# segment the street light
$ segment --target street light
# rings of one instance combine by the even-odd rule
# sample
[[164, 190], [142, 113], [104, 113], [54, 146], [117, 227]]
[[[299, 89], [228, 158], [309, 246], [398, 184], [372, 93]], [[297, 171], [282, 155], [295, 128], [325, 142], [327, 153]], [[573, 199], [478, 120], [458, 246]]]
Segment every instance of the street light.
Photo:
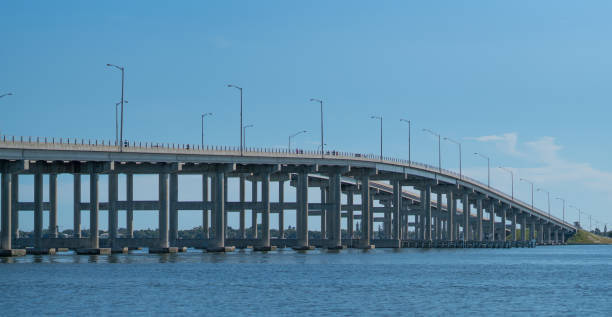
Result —
[[[118, 102], [116, 103], [115, 104], [115, 113], [116, 137], [116, 144], [119, 145], [120, 145], [119, 140], [119, 125], [118, 120], [119, 122], [118, 115], [118, 107], [121, 103], [122, 102]], [[127, 99], [123, 102], [128, 103]]]
[[248, 124], [250, 125], [245, 125], [243, 128], [243, 145], [244, 143], [246, 147], [246, 129], [249, 128], [254, 127], [254, 125], [252, 124]]
[[319, 99], [313, 98], [311, 98], [310, 101], [312, 102], [316, 102], [320, 103], [320, 111], [321, 131], [321, 156], [323, 159], [324, 155], [324, 139], [323, 112], [323, 101]]
[[438, 140], [438, 148], [439, 166], [439, 170], [440, 174], [442, 172], [441, 165], [441, 138], [440, 134], [436, 133], [429, 129], [421, 129], [425, 132], [427, 132], [435, 136], [437, 136]]
[[444, 137], [444, 140], [448, 141], [457, 145], [458, 145], [459, 151], [459, 175], [461, 180], [462, 178], [462, 148], [461, 143], [450, 138], [446, 137]]
[[400, 122], [404, 122], [408, 124], [408, 159], [409, 167], [411, 164], [411, 121], [409, 120], [404, 119], [400, 118]]
[[124, 150], [123, 149], [123, 132], [124, 112], [124, 74], [125, 70], [124, 67], [122, 67], [112, 64], [106, 64], [106, 66], [110, 67], [114, 67], [120, 70], [121, 70], [121, 79], [122, 83], [121, 94], [121, 123], [119, 143], [118, 146], [120, 147], [120, 151]]
[[557, 197], [556, 199], [561, 200], [563, 202], [562, 219], [563, 223], [565, 223], [565, 210], [566, 200], [562, 198]]
[[474, 153], [474, 154], [483, 158], [487, 160], [488, 171], [487, 175], [487, 187], [491, 188], [490, 187], [490, 159], [489, 157], [484, 155], [477, 152]]
[[244, 132], [243, 123], [243, 88], [240, 87], [232, 84], [228, 84], [227, 87], [231, 88], [235, 88], [239, 90], [240, 92], [240, 154], [242, 157], [243, 153], [243, 146], [244, 148], [243, 142], [244, 138], [243, 137], [243, 130]]
[[204, 118], [207, 116], [211, 116], [214, 114], [210, 112], [209, 112], [201, 115], [201, 144], [202, 150], [204, 147]]
[[550, 201], [550, 192], [541, 188], [537, 188], [537, 191], [540, 192], [545, 192], [547, 194], [548, 212], [549, 216], [549, 220], [551, 220], [551, 216]]
[[534, 183], [526, 179], [522, 178], [520, 178], [520, 181], [523, 181], [529, 183], [531, 186], [531, 208], [533, 212], [534, 210]]
[[510, 173], [512, 181], [511, 182], [512, 201], [513, 199], [514, 201], [514, 172], [511, 170], [500, 166], [499, 168], [509, 173]]
[[383, 158], [383, 117], [381, 116], [372, 116], [369, 118], [374, 119], [378, 119], [380, 122], [380, 159], [382, 162]]
[[291, 148], [291, 139], [294, 137], [303, 133], [307, 133], [307, 130], [304, 130], [297, 132], [293, 134], [288, 137], [288, 149], [290, 152]]

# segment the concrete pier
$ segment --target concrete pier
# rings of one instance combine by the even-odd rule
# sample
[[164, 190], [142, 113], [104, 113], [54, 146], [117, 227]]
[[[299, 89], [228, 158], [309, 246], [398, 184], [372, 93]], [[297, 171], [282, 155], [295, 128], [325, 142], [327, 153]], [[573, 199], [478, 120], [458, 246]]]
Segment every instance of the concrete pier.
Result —
[[134, 211], [133, 196], [133, 173], [126, 173], [126, 205], [127, 203], [126, 210], [126, 220], [127, 238], [134, 238], [133, 228], [134, 214], [133, 216]]
[[[168, 173], [160, 173], [159, 176], [159, 198], [158, 196], [159, 202], [158, 222], [159, 226], [159, 244], [158, 246], [160, 249], [169, 247], [168, 220], [169, 202], [168, 177]], [[220, 190], [221, 194], [224, 191]], [[224, 229], [221, 226], [220, 230]]]
[[49, 211], [49, 238], [58, 238], [58, 225], [57, 221], [58, 217], [57, 212], [57, 174], [53, 173], [49, 175], [49, 206], [50, 204]]
[[73, 238], [81, 238], [81, 174], [73, 174], [73, 233]]
[[242, 205], [245, 201], [245, 187], [246, 179], [244, 176], [240, 176], [239, 179], [239, 200], [241, 204], [241, 207], [239, 213], [239, 224], [240, 236], [243, 240], [247, 238], [246, 233], [246, 220], [245, 209], [244, 205]]
[[[202, 211], [203, 215], [202, 228], [203, 226], [203, 233], [204, 239], [209, 239], [209, 212], [207, 207], [204, 207]], [[208, 198], [209, 189], [208, 184], [208, 175], [204, 174], [202, 176], [202, 188], [203, 190], [202, 195], [202, 199], [203, 203], [207, 203], [209, 201]]]
[[15, 173], [11, 177], [11, 227], [12, 235], [11, 233], [13, 239], [17, 239], [20, 237], [19, 230], [19, 174]]
[[1, 241], [0, 250], [12, 250], [12, 233], [11, 226], [12, 222], [11, 199], [11, 189], [12, 185], [11, 183], [12, 175], [7, 173], [2, 173], [0, 189], [1, 193], [0, 197], [1, 201], [0, 209], [1, 214], [0, 218], [1, 224], [1, 233], [0, 237]]
[[[285, 238], [284, 226], [285, 228], [284, 221], [284, 209], [285, 208], [281, 207], [279, 211], [278, 220], [279, 236], [280, 240]], [[283, 180], [279, 180], [278, 183], [278, 188], [279, 204], [283, 207], [284, 203], [284, 186], [285, 184]]]
[[90, 176], [90, 230], [89, 234], [90, 244], [90, 249], [99, 249], [99, 226], [98, 222], [99, 216], [99, 195], [98, 197], [99, 189], [99, 176], [96, 172], [91, 172], [89, 176]]
[[37, 250], [42, 248], [42, 239], [43, 217], [43, 175], [40, 173], [36, 173], [34, 176], [34, 242], [34, 246]]
[[178, 200], [178, 173], [170, 173], [169, 176], [169, 246], [177, 246], [178, 238]]
[[[257, 215], [258, 211], [256, 208], [252, 208], [251, 213], [251, 223], [252, 233], [251, 237], [254, 239], [258, 239], [258, 217]], [[251, 194], [252, 198], [251, 200], [254, 204], [258, 202], [258, 187], [257, 180], [253, 179], [251, 182], [252, 196]]]

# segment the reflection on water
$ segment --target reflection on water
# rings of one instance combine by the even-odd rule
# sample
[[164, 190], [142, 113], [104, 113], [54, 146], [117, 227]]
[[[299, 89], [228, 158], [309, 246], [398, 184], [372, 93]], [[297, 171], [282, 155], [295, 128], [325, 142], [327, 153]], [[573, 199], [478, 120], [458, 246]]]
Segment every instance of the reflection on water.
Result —
[[4, 291], [0, 301], [3, 306], [3, 315], [63, 314], [69, 311], [86, 311], [98, 314], [129, 314], [292, 315], [299, 313], [306, 315], [407, 314], [447, 315], [451, 314], [502, 315], [515, 314], [566, 315], [571, 312], [601, 315], [612, 313], [612, 285], [612, 246], [565, 246], [528, 249], [376, 249], [365, 252], [353, 249], [334, 251], [317, 250], [296, 252], [288, 248], [265, 253], [240, 250], [230, 253], [204, 253], [190, 248], [187, 253], [169, 254], [148, 254], [146, 250], [136, 250], [126, 254], [100, 255], [77, 255], [73, 252], [63, 252], [53, 255], [0, 258], [0, 286]]

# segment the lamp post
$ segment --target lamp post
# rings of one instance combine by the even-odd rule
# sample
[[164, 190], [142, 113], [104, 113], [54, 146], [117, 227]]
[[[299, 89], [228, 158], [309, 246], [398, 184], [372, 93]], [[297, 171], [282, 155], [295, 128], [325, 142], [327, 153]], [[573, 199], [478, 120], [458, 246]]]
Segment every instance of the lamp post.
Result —
[[243, 143], [246, 147], [246, 129], [249, 128], [254, 127], [254, 125], [252, 124], [248, 124], [250, 125], [245, 125], [243, 128]]
[[235, 88], [239, 90], [240, 92], [240, 154], [242, 157], [243, 153], [243, 146], [244, 148], [243, 141], [244, 140], [243, 133], [244, 130], [243, 125], [243, 88], [240, 87], [232, 84], [228, 84], [227, 87], [231, 88]]
[[207, 116], [211, 116], [214, 114], [210, 112], [209, 112], [201, 115], [201, 144], [202, 150], [204, 147], [204, 118]]
[[383, 158], [383, 117], [381, 116], [372, 116], [369, 118], [374, 119], [378, 119], [380, 122], [380, 159], [382, 162]]
[[534, 210], [534, 183], [526, 179], [522, 178], [520, 178], [520, 181], [523, 181], [529, 183], [531, 186], [531, 208], [533, 212]]
[[487, 160], [487, 180], [487, 187], [491, 188], [490, 187], [490, 159], [489, 157], [477, 152], [474, 153], [474, 154], [483, 158]]
[[293, 134], [288, 137], [288, 149], [290, 152], [291, 148], [291, 139], [303, 133], [307, 133], [307, 130], [303, 130], [298, 132], [297, 132]]
[[409, 167], [411, 164], [411, 121], [409, 120], [404, 119], [400, 118], [400, 122], [404, 122], [408, 124], [408, 159]]
[[[115, 103], [115, 121], [116, 139], [116, 145], [120, 145], [119, 138], [119, 124], [118, 111], [118, 107], [121, 103], [122, 102], [119, 102]], [[128, 103], [127, 99], [123, 102]]]
[[512, 199], [514, 202], [514, 172], [511, 170], [500, 166], [499, 168], [507, 172], [511, 175], [511, 187]]
[[448, 141], [457, 145], [458, 145], [459, 153], [459, 174], [461, 180], [462, 178], [462, 148], [461, 143], [450, 138], [446, 137], [444, 137], [444, 140]]
[[421, 129], [425, 132], [427, 132], [437, 137], [438, 139], [438, 152], [439, 164], [438, 168], [440, 173], [442, 172], [441, 165], [441, 138], [440, 134], [436, 133], [429, 129]]
[[545, 192], [547, 195], [548, 213], [549, 215], [549, 221], [551, 220], [551, 216], [550, 199], [550, 192], [541, 188], [537, 188], [537, 191], [540, 192]]
[[556, 199], [557, 199], [563, 202], [562, 219], [563, 223], [565, 223], [565, 210], [566, 200], [562, 198], [557, 197]]
[[320, 114], [321, 134], [321, 156], [323, 159], [324, 155], [324, 134], [323, 115], [323, 101], [319, 99], [313, 98], [311, 98], [310, 101], [313, 102], [318, 102], [320, 105]]
[[125, 68], [112, 64], [106, 64], [107, 67], [114, 67], [120, 70], [121, 72], [121, 80], [122, 84], [121, 93], [121, 120], [120, 134], [119, 143], [118, 145], [120, 149], [121, 152], [123, 148], [123, 132], [124, 112], [124, 76]]

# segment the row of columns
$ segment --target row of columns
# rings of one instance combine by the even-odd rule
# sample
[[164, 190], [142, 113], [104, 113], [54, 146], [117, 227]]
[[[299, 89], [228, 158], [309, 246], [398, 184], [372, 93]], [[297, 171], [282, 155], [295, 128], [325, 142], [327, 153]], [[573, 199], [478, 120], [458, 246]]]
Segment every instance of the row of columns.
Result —
[[[431, 186], [426, 186], [421, 190], [422, 204], [422, 213], [415, 216], [415, 234], [425, 240], [442, 239], [453, 241], [457, 239], [460, 225], [455, 218], [457, 208], [453, 191], [446, 192], [447, 214], [445, 220], [440, 214], [442, 207], [442, 193], [437, 192], [437, 217], [432, 217]], [[208, 206], [203, 209], [203, 226], [204, 238], [211, 238], [210, 247], [224, 247], [226, 223], [225, 203], [227, 199], [227, 177], [224, 171], [220, 170], [203, 176], [203, 201], [208, 202], [208, 181], [211, 177], [211, 212], [212, 234], [209, 230]], [[159, 247], [167, 248], [178, 239], [178, 173], [161, 172], [159, 176]], [[335, 172], [330, 174], [328, 187], [321, 189], [321, 238], [327, 238], [331, 247], [341, 247], [341, 173]], [[2, 173], [2, 248], [11, 247], [11, 237], [18, 237], [18, 177], [9, 173]], [[258, 202], [257, 181], [262, 183], [262, 210], [253, 210], [252, 215], [252, 237], [257, 240], [257, 214], [262, 213], [261, 246], [270, 247], [270, 172], [263, 172], [252, 177], [252, 202]], [[392, 183], [393, 191], [391, 202], [387, 206], [390, 210], [385, 217], [387, 237], [399, 240], [408, 233], [408, 215], [401, 215], [402, 203], [400, 182], [395, 179]], [[308, 247], [308, 171], [297, 172], [297, 218], [297, 247]], [[361, 228], [360, 247], [369, 247], [371, 242], [373, 218], [369, 184], [369, 174], [359, 175], [361, 202]], [[90, 248], [99, 248], [98, 225], [99, 202], [98, 189], [99, 173], [91, 172], [90, 177]], [[43, 200], [43, 175], [37, 172], [34, 176], [34, 239], [36, 248], [42, 246]], [[118, 173], [109, 173], [109, 237], [114, 248], [118, 235]], [[463, 239], [483, 240], [483, 199], [476, 199], [477, 219], [474, 232], [470, 235], [469, 195], [464, 193], [461, 198], [464, 206]], [[57, 174], [49, 174], [50, 214], [49, 228], [51, 237], [57, 237]], [[81, 174], [74, 174], [74, 237], [81, 238]], [[128, 237], [133, 237], [133, 174], [126, 174], [127, 194], [127, 223]], [[353, 238], [353, 191], [347, 191], [347, 202], [349, 206], [347, 222], [349, 238]], [[495, 240], [495, 204], [489, 203], [486, 208], [490, 216], [490, 237]], [[551, 241], [553, 232], [551, 226], [547, 224], [547, 234], [544, 236], [544, 224], [540, 222], [538, 242]], [[243, 208], [240, 212], [240, 236], [246, 239], [245, 212]], [[245, 176], [240, 176], [240, 201], [245, 202]], [[511, 214], [512, 224], [512, 238], [516, 239], [517, 212]], [[280, 237], [284, 237], [284, 212], [279, 213]], [[279, 201], [284, 203], [284, 182], [279, 180]], [[536, 220], [530, 222], [530, 237], [535, 240]], [[507, 209], [501, 207], [500, 216], [505, 229]], [[521, 228], [526, 228], [527, 216], [521, 215]], [[526, 230], [521, 230], [521, 239], [526, 240]], [[505, 230], [501, 231], [500, 239], [505, 240]], [[558, 240], [558, 229], [553, 234]], [[432, 237], [432, 227], [437, 235]], [[5, 210], [13, 210], [6, 215]]]

